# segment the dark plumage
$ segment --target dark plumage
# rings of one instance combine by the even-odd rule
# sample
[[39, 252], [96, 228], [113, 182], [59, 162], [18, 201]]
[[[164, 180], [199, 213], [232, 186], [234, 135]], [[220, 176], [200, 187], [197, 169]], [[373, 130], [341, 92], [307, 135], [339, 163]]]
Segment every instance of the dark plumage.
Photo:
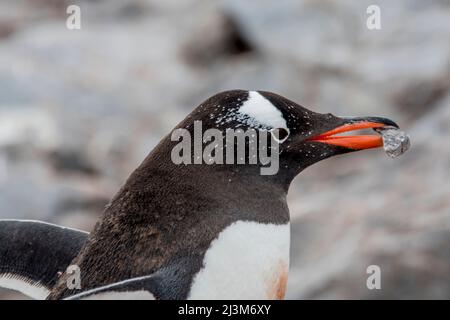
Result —
[[[356, 150], [350, 148], [308, 140], [332, 129], [356, 122], [376, 122], [392, 124], [390, 120], [379, 118], [344, 119], [328, 114], [315, 113], [277, 94], [266, 92], [258, 92], [280, 111], [287, 125], [287, 140], [280, 145], [280, 170], [274, 175], [260, 175], [261, 164], [247, 165], [176, 165], [171, 160], [171, 151], [177, 142], [171, 141], [170, 134], [164, 138], [131, 175], [109, 204], [85, 244], [71, 263], [79, 266], [81, 270], [83, 291], [92, 289], [135, 277], [157, 274], [145, 285], [158, 299], [182, 299], [188, 296], [193, 277], [202, 267], [205, 253], [221, 231], [235, 221], [255, 221], [265, 224], [283, 225], [289, 222], [289, 213], [286, 201], [286, 196], [290, 183], [297, 174], [310, 165], [331, 156]], [[215, 128], [224, 131], [228, 128], [250, 128], [255, 122], [245, 117], [232, 117], [249, 97], [249, 91], [235, 90], [220, 93], [206, 100], [182, 121], [176, 128], [185, 128], [193, 134], [193, 122], [201, 119], [204, 129]], [[66, 276], [62, 276], [49, 295], [48, 299], [61, 299], [80, 292], [76, 290], [69, 290], [66, 285]]]

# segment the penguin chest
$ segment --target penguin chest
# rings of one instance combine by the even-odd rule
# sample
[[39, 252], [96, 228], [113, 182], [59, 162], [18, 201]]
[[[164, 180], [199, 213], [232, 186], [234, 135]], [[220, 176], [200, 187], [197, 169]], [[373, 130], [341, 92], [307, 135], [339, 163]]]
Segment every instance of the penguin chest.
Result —
[[238, 221], [225, 228], [211, 244], [205, 255], [203, 262], [203, 267], [194, 277], [188, 299], [284, 299], [287, 282], [289, 263], [290, 229], [289, 223], [281, 225], [259, 223], [248, 221]]

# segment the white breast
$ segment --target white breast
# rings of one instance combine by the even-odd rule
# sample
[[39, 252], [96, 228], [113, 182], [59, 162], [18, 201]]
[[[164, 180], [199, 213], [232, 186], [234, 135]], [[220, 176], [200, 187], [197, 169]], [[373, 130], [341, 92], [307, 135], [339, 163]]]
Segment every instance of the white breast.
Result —
[[286, 287], [289, 263], [290, 229], [289, 223], [283, 225], [265, 224], [247, 221], [239, 221], [230, 225], [220, 233], [217, 239], [212, 242], [204, 258], [203, 267], [195, 277], [189, 295], [189, 299], [283, 299]]

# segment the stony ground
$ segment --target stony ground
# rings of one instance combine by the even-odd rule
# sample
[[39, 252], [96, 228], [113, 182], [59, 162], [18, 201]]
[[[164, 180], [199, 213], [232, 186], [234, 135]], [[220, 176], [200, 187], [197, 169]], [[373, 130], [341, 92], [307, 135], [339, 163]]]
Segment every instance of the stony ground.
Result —
[[[450, 3], [443, 0], [376, 1], [381, 8], [382, 30], [371, 31], [366, 28], [366, 7], [374, 1], [291, 0], [211, 1], [190, 0], [176, 1], [109, 1], [0, 0], [0, 218], [39, 219], [90, 230], [102, 208], [128, 175], [163, 136], [196, 105], [215, 92], [236, 88], [258, 89], [274, 91], [317, 111], [349, 115], [381, 115], [395, 119], [412, 137], [412, 150], [394, 161], [378, 150], [329, 159], [308, 169], [296, 179], [290, 190], [289, 201], [292, 218], [292, 258], [288, 298], [450, 298], [450, 58]], [[70, 31], [65, 28], [65, 7], [76, 2], [82, 7], [82, 30]], [[366, 268], [372, 264], [380, 266], [382, 274], [382, 290], [368, 290]], [[20, 297], [4, 292], [1, 297]]]

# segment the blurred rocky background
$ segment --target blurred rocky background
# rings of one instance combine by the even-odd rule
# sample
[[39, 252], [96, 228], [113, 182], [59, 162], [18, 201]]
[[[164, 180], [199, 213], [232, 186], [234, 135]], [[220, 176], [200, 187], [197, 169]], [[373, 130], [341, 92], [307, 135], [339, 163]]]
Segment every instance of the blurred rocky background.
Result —
[[[287, 298], [295, 299], [450, 298], [450, 2], [445, 0], [358, 1], [340, 0], [225, 0], [221, 1], [179, 0], [94, 0], [0, 0], [0, 218], [37, 219], [87, 230], [91, 229], [103, 207], [132, 171], [159, 140], [204, 99], [218, 91], [237, 88], [269, 90], [281, 94], [314, 110], [342, 115], [380, 115], [395, 119], [411, 135], [412, 149], [399, 159], [390, 159], [379, 149], [326, 160], [308, 169], [295, 180], [288, 198], [292, 217], [292, 261]], [[67, 30], [66, 9], [71, 3], [81, 6], [81, 30]], [[381, 7], [381, 30], [368, 30], [366, 9], [371, 3]], [[381, 290], [367, 290], [367, 266], [379, 265], [382, 275]], [[18, 294], [3, 290], [0, 298], [23, 298]]]

